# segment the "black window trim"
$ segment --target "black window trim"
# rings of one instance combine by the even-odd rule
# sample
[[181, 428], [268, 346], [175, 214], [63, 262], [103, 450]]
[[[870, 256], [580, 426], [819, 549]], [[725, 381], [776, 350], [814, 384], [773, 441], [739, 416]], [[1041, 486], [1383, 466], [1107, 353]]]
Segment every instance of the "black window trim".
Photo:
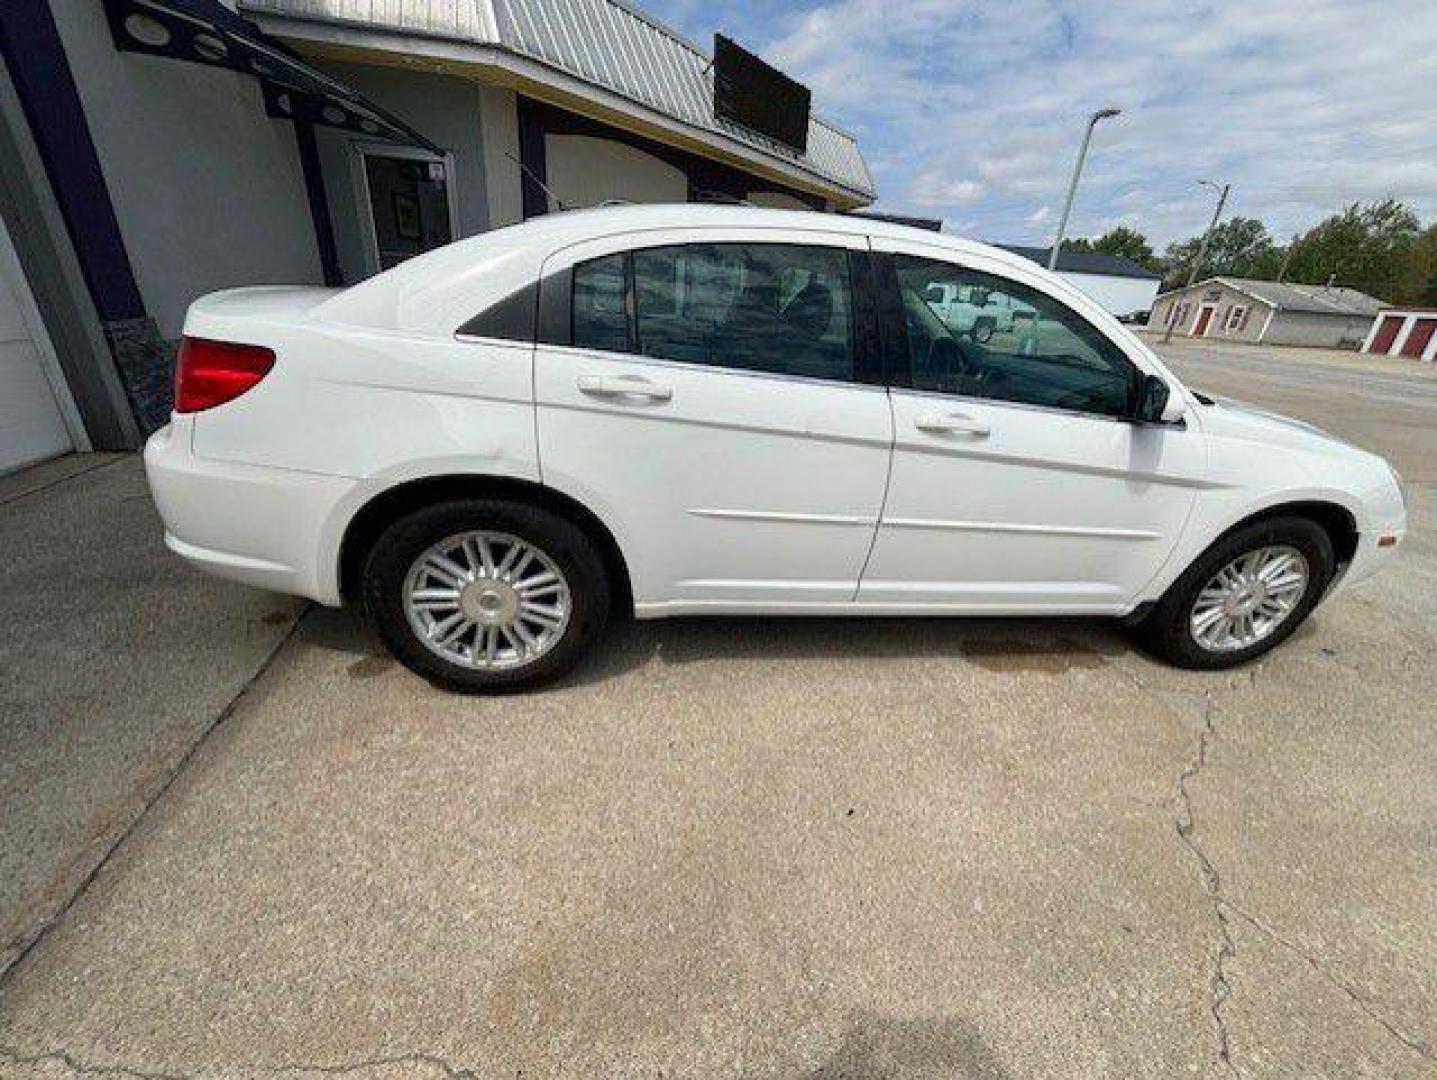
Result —
[[536, 344], [566, 346], [572, 344], [572, 265], [543, 275], [539, 284], [539, 299], [536, 332]]
[[890, 374], [888, 386], [892, 389], [926, 397], [967, 402], [990, 407], [1015, 408], [1057, 415], [1089, 418], [1127, 424], [1135, 422], [1131, 415], [1117, 415], [1090, 410], [916, 388], [912, 383], [911, 356], [907, 342], [907, 328], [902, 305], [902, 294], [894, 257], [901, 256], [951, 266], [956, 269], [1010, 281], [1019, 286], [1037, 292], [1065, 308], [1117, 351], [1130, 369], [1135, 387], [1140, 384], [1147, 370], [1135, 361], [1121, 345], [1080, 312], [1052, 294], [1020, 281], [935, 255], [875, 250], [872, 254], [876, 263], [883, 334], [885, 363]]
[[517, 344], [530, 344], [534, 343], [539, 299], [538, 282], [530, 281], [496, 300], [457, 328], [455, 336], [462, 339], [498, 341]]

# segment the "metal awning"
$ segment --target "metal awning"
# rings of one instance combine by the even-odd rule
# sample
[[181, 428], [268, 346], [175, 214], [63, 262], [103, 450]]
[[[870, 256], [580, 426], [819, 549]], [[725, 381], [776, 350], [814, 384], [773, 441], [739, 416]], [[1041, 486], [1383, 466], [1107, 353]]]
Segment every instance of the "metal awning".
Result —
[[344, 84], [300, 60], [291, 50], [267, 37], [254, 24], [224, 6], [219, 0], [102, 0], [117, 49], [222, 67], [259, 78], [269, 116], [307, 121], [441, 153], [440, 149], [409, 125]]

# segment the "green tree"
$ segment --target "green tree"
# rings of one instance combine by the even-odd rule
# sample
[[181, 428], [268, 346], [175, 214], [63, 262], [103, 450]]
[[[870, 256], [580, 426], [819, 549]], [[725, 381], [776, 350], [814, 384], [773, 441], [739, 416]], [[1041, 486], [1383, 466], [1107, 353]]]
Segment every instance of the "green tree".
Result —
[[[1199, 279], [1215, 276], [1225, 276], [1269, 279], [1275, 277], [1281, 265], [1283, 253], [1274, 243], [1264, 223], [1257, 219], [1238, 216], [1222, 222], [1214, 228], [1204, 261], [1198, 272]], [[1165, 275], [1164, 289], [1185, 285], [1203, 238], [1199, 235], [1170, 245], [1166, 250], [1162, 268]]]
[[1120, 225], [1105, 233], [1093, 242], [1093, 251], [1125, 257], [1147, 268], [1156, 268], [1153, 250], [1146, 237], [1140, 232], [1126, 225]]
[[1394, 303], [1422, 306], [1437, 307], [1437, 223], [1429, 226], [1415, 238], [1404, 255], [1397, 259], [1396, 274], [1396, 291], [1391, 298]]
[[1364, 291], [1381, 299], [1393, 301], [1412, 290], [1420, 294], [1426, 285], [1412, 278], [1424, 275], [1420, 265], [1414, 265], [1413, 252], [1422, 234], [1419, 219], [1410, 207], [1392, 197], [1368, 205], [1353, 203], [1294, 239], [1286, 280], [1318, 284], [1329, 281]]
[[1077, 237], [1064, 241], [1063, 247], [1065, 251], [1083, 253], [1101, 253], [1126, 257], [1147, 268], [1157, 270], [1161, 269], [1145, 236], [1129, 226], [1119, 225], [1095, 239]]

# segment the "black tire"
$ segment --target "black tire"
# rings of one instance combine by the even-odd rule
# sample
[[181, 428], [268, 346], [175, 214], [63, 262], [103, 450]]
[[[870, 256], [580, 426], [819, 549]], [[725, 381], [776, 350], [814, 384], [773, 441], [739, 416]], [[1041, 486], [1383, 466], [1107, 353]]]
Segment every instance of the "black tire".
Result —
[[[1335, 571], [1335, 558], [1330, 537], [1320, 525], [1305, 517], [1283, 516], [1258, 521], [1238, 529], [1216, 542], [1170, 587], [1147, 618], [1138, 627], [1139, 635], [1153, 652], [1179, 667], [1203, 670], [1220, 670], [1239, 666], [1266, 654], [1293, 634], [1321, 600]], [[1288, 545], [1300, 552], [1307, 562], [1308, 580], [1306, 591], [1288, 617], [1268, 635], [1247, 648], [1216, 652], [1197, 643], [1190, 630], [1190, 615], [1200, 592], [1221, 569], [1246, 552], [1273, 545]]]
[[[587, 534], [568, 519], [536, 506], [500, 499], [472, 498], [439, 503], [413, 512], [391, 523], [373, 544], [362, 574], [362, 596], [368, 616], [391, 653], [406, 666], [442, 688], [468, 692], [495, 692], [530, 688], [553, 680], [571, 669], [589, 649], [605, 624], [610, 607], [610, 588], [601, 553]], [[486, 530], [513, 536], [538, 549], [559, 568], [569, 589], [570, 612], [561, 636], [548, 650], [524, 666], [496, 669], [469, 668], [433, 652], [411, 625], [404, 607], [403, 585], [414, 562], [433, 545], [467, 530]]]

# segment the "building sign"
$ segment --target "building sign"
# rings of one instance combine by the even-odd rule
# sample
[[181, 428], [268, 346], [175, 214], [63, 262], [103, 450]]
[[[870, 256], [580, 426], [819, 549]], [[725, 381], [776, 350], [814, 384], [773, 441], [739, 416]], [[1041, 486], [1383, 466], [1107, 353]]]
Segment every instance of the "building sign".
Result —
[[807, 87], [791, 79], [721, 34], [714, 34], [714, 110], [717, 117], [730, 120], [777, 141], [800, 154], [806, 153], [811, 99], [811, 93]]

